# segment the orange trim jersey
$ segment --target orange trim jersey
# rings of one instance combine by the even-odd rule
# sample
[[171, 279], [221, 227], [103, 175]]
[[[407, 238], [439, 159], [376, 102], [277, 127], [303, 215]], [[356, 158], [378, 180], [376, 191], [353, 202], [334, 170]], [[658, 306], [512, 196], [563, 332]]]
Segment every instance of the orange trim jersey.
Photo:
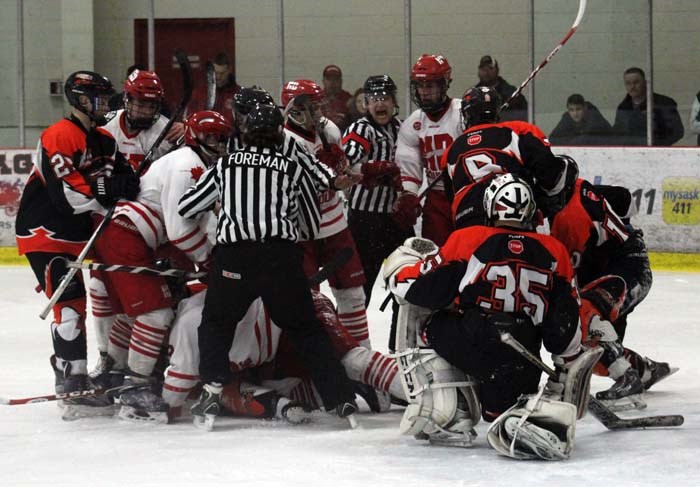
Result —
[[551, 236], [510, 229], [478, 226], [455, 230], [440, 250], [413, 265], [402, 269], [389, 281], [391, 291], [413, 304], [432, 309], [442, 309], [457, 301], [461, 309], [478, 307], [486, 312], [495, 311], [530, 317], [535, 325], [556, 326], [565, 322], [576, 323], [578, 319], [578, 298], [568, 253], [562, 244]]
[[608, 273], [607, 269], [611, 256], [618, 254], [631, 235], [624, 224], [602, 196], [598, 194], [590, 183], [582, 179], [577, 179], [573, 193], [565, 207], [550, 218], [550, 234], [564, 244], [570, 254], [579, 285], [583, 286], [596, 278]]
[[[441, 168], [446, 168], [448, 177], [451, 181], [453, 198], [452, 213], [458, 223], [465, 203], [474, 197], [471, 193], [477, 184], [486, 183], [498, 174], [511, 173], [530, 181], [536, 177], [539, 183], [546, 188], [553, 188], [561, 171], [555, 171], [562, 165], [551, 152], [550, 145], [544, 133], [533, 124], [519, 121], [509, 121], [498, 123], [477, 125], [469, 128], [459, 136], [443, 155], [441, 161]], [[469, 205], [478, 207], [481, 199], [477, 196], [476, 200]]]
[[90, 186], [90, 180], [100, 174], [110, 174], [118, 157], [123, 158], [117, 151], [115, 141], [109, 133], [100, 128], [86, 131], [78, 119], [72, 117], [60, 121], [47, 128], [41, 135], [37, 150], [37, 159], [23, 192], [16, 222], [16, 239], [20, 255], [29, 252], [54, 252], [79, 254], [84, 244], [92, 234], [91, 212], [105, 210], [94, 198]]

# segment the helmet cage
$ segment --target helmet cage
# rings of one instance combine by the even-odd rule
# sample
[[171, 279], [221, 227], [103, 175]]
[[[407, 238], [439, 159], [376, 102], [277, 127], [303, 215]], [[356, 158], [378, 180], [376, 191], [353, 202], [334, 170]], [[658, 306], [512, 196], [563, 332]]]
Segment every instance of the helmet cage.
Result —
[[211, 162], [226, 153], [231, 130], [231, 126], [222, 115], [214, 111], [206, 110], [197, 112], [186, 119], [185, 124], [185, 144], [197, 150], [209, 160], [204, 162]]
[[[436, 113], [443, 109], [447, 100], [447, 94], [451, 81], [451, 67], [445, 58], [441, 55], [433, 55], [423, 54], [412, 67], [410, 76], [411, 98], [416, 105], [428, 114]], [[433, 81], [438, 82], [440, 91], [437, 100], [429, 102], [422, 100], [418, 92], [418, 88], [422, 82]]]

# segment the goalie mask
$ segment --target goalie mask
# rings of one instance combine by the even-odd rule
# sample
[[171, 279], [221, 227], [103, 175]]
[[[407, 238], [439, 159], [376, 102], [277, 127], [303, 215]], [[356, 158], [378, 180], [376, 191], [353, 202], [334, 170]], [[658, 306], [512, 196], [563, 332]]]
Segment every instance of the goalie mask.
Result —
[[523, 229], [532, 229], [532, 222], [536, 207], [532, 191], [530, 187], [525, 181], [511, 173], [507, 173], [496, 177], [492, 179], [485, 191], [483, 202], [487, 223], [493, 226], [506, 226]]
[[450, 85], [451, 79], [451, 68], [446, 58], [440, 55], [435, 55], [423, 54], [412, 67], [410, 76], [411, 96], [415, 104], [427, 114], [435, 114], [440, 112], [446, 106], [447, 98], [447, 91]]
[[148, 129], [156, 122], [160, 115], [160, 111], [164, 95], [164, 90], [161, 82], [158, 76], [155, 72], [143, 70], [134, 70], [124, 82], [124, 106], [126, 119], [130, 128], [140, 130]]
[[[109, 79], [97, 73], [88, 71], [78, 71], [71, 74], [67, 79], [64, 86], [65, 95], [70, 105], [87, 115], [93, 121], [100, 125], [104, 122], [104, 116], [109, 110], [109, 99], [114, 93], [114, 89]], [[90, 103], [89, 108], [85, 103], [85, 98], [81, 102], [81, 97], [87, 97]]]
[[232, 127], [220, 113], [208, 110], [196, 112], [187, 118], [184, 124], [185, 128], [185, 144], [195, 150], [200, 155], [207, 166], [225, 154]]
[[461, 111], [465, 127], [470, 127], [485, 123], [494, 123], [500, 121], [500, 110], [501, 100], [497, 91], [491, 87], [482, 86], [468, 89], [463, 95], [461, 105]]
[[282, 89], [281, 98], [281, 102], [285, 109], [285, 115], [288, 121], [298, 127], [309, 131], [313, 131], [314, 121], [320, 120], [325, 101], [325, 93], [321, 87], [313, 81], [301, 79], [287, 82]]

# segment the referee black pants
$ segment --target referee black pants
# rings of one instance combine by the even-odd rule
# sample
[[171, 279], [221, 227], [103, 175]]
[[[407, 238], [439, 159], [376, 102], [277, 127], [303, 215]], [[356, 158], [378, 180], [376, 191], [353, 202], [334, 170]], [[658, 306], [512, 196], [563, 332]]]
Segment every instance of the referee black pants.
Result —
[[261, 297], [272, 320], [288, 335], [300, 358], [307, 368], [327, 410], [354, 399], [352, 387], [339, 360], [335, 357], [331, 341], [316, 316], [308, 281], [302, 270], [302, 251], [294, 242], [280, 240], [267, 242], [246, 241], [228, 245], [219, 245], [215, 248], [213, 269], [210, 273], [207, 293], [198, 334], [200, 357], [200, 375], [204, 383], [215, 382], [226, 384], [232, 379], [229, 362], [229, 351], [232, 345], [237, 324], [245, 315], [250, 305], [257, 297]]

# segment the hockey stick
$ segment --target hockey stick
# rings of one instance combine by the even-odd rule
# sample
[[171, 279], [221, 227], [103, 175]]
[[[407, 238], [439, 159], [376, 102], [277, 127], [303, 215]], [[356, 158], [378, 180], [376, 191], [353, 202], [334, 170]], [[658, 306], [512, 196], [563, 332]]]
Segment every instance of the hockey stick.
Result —
[[[191, 69], [187, 55], [182, 50], [176, 50], [175, 55], [181, 70], [183, 83], [183, 94], [177, 109], [152, 145], [148, 152], [137, 168], [136, 175], [140, 177], [150, 164], [156, 151], [175, 122], [183, 114], [185, 109], [191, 98], [192, 92], [192, 80]], [[44, 309], [39, 315], [41, 319], [45, 319], [58, 301], [78, 270], [77, 268], [71, 268], [61, 279], [59, 284], [53, 293]], [[116, 208], [116, 204], [114, 204], [108, 210], [103, 219], [98, 226], [77, 257], [75, 262], [82, 263], [100, 235], [106, 227]]]
[[[627, 419], [621, 418], [612, 411], [603, 403], [592, 395], [589, 396], [588, 410], [592, 413], [594, 417], [610, 430], [614, 430], [638, 428], [649, 428], [681, 426], [684, 422], [684, 417], [680, 415], [668, 415], [650, 416]], [[528, 350], [509, 333], [500, 332], [501, 341], [512, 348], [525, 358], [552, 378], [556, 380], [557, 376], [556, 372]]]
[[332, 259], [323, 266], [323, 268], [314, 275], [309, 278], [309, 283], [311, 286], [315, 286], [326, 280], [334, 273], [349, 261], [353, 255], [353, 250], [349, 247], [343, 247], [334, 255]]
[[122, 265], [116, 265], [92, 262], [88, 264], [69, 261], [66, 261], [66, 267], [71, 268], [93, 270], [108, 272], [123, 272], [133, 274], [137, 274], [153, 276], [172, 277], [183, 277], [187, 279], [198, 279], [207, 275], [207, 272], [193, 272], [180, 269], [171, 269], [161, 270], [145, 267]]
[[144, 387], [143, 385], [126, 385], [107, 389], [93, 389], [77, 391], [72, 392], [30, 397], [26, 398], [14, 399], [0, 398], [0, 405], [20, 405], [45, 402], [82, 397], [105, 395], [116, 397], [123, 392]]
[[[583, 17], [586, 8], [587, 0], [580, 0], [578, 12], [573, 24], [562, 40], [558, 44], [544, 59], [529, 75], [501, 106], [499, 110], [504, 110], [508, 108], [510, 103], [518, 96], [522, 93], [523, 89], [535, 78], [537, 74], [557, 53], [564, 45], [575, 33]], [[421, 199], [441, 180], [446, 169], [443, 169], [441, 175], [434, 179], [423, 191], [419, 193], [418, 198]]]
[[556, 54], [575, 33], [582, 19], [585, 12], [587, 0], [580, 0], [578, 12], [573, 24], [569, 30], [560, 42], [530, 74], [527, 78], [502, 105], [500, 110], [505, 110], [509, 105], [522, 91], [537, 74]]
[[206, 78], [206, 95], [205, 110], [213, 110], [215, 104], [216, 98], [216, 83], [214, 66], [212, 61], [207, 61], [205, 68]]

